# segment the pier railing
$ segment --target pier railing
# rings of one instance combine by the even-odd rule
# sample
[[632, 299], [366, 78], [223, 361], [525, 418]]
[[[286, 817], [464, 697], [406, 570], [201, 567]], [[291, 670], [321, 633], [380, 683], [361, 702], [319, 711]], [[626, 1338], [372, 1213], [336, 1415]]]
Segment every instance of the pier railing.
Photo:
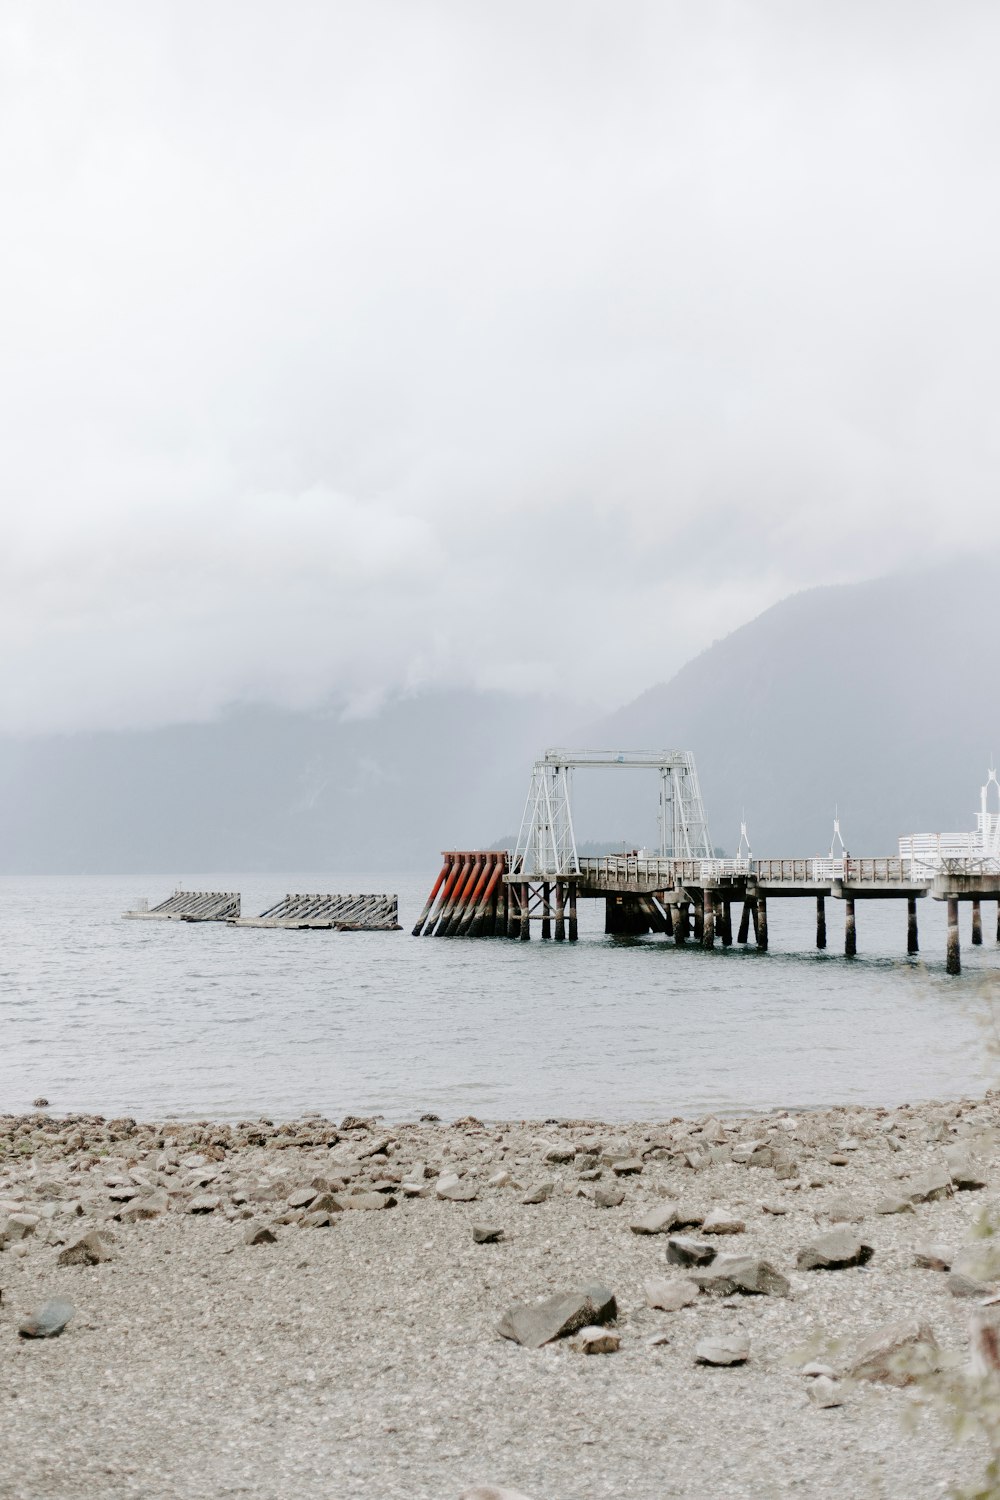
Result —
[[834, 880], [849, 884], [894, 884], [929, 883], [931, 874], [916, 861], [897, 857], [867, 857], [784, 859], [757, 858], [697, 860], [633, 856], [608, 856], [580, 860], [578, 879], [585, 885], [609, 888], [640, 883], [655, 889], [668, 889], [678, 885], [702, 886], [730, 880], [754, 880], [762, 884], [829, 886]]

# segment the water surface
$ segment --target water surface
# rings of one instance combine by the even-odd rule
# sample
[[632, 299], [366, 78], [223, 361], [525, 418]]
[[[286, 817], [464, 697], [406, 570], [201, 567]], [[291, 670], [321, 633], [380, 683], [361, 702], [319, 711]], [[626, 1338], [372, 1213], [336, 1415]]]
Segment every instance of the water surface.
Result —
[[944, 976], [944, 912], [929, 899], [919, 903], [923, 955], [905, 957], [906, 903], [858, 902], [858, 958], [842, 957], [842, 907], [828, 901], [829, 951], [814, 952], [813, 903], [769, 900], [770, 952], [679, 949], [659, 937], [630, 942], [603, 938], [603, 906], [584, 902], [579, 944], [412, 938], [409, 934], [433, 877], [249, 876], [228, 873], [184, 879], [193, 888], [242, 890], [244, 914], [259, 912], [287, 890], [397, 890], [404, 931], [393, 935], [237, 929], [225, 925], [122, 921], [119, 914], [142, 895], [159, 901], [178, 883], [173, 877], [0, 878], [0, 1111], [22, 1111], [43, 1094], [54, 1109], [151, 1118], [281, 1118], [316, 1110], [335, 1118], [350, 1111], [410, 1119], [427, 1110], [448, 1117], [525, 1118], [572, 1115], [622, 1119], [848, 1103], [889, 1104], [981, 1092], [986, 1083], [981, 1017], [990, 983], [1000, 972], [993, 906], [984, 909], [987, 944], [978, 951], [968, 946], [968, 910], [963, 911], [963, 976]]

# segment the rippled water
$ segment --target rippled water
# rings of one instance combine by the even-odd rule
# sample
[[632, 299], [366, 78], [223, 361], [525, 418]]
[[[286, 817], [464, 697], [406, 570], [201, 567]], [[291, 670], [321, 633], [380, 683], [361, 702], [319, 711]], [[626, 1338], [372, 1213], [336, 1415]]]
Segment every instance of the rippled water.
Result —
[[429, 1109], [446, 1118], [472, 1113], [492, 1119], [579, 1115], [621, 1119], [846, 1102], [891, 1103], [981, 1091], [987, 1081], [980, 1017], [1000, 965], [993, 906], [984, 911], [987, 945], [973, 951], [963, 930], [965, 972], [958, 981], [944, 976], [944, 912], [929, 899], [920, 904], [922, 958], [905, 957], [905, 904], [858, 902], [858, 959], [841, 957], [840, 905], [828, 902], [831, 949], [814, 953], [812, 902], [769, 901], [771, 952], [679, 950], [659, 937], [629, 943], [603, 938], [603, 906], [584, 902], [580, 943], [413, 939], [409, 933], [432, 878], [228, 876], [199, 877], [197, 888], [240, 889], [245, 913], [257, 912], [287, 890], [399, 890], [403, 933], [339, 934], [120, 920], [139, 894], [162, 900], [176, 882], [163, 878], [0, 879], [0, 1111], [24, 1110], [41, 1093], [55, 1110], [204, 1118], [362, 1112], [407, 1119]]

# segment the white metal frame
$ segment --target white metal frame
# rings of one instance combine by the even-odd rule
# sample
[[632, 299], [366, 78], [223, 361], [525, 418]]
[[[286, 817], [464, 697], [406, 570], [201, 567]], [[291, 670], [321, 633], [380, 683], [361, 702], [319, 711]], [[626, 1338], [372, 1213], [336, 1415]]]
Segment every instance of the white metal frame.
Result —
[[710, 859], [714, 857], [693, 754], [689, 751], [667, 750], [634, 752], [615, 750], [570, 750], [554, 748], [534, 763], [531, 782], [515, 850], [513, 870], [529, 878], [570, 877], [580, 871], [571, 807], [571, 771], [578, 768], [624, 768], [657, 770], [660, 776], [659, 821], [661, 858]]

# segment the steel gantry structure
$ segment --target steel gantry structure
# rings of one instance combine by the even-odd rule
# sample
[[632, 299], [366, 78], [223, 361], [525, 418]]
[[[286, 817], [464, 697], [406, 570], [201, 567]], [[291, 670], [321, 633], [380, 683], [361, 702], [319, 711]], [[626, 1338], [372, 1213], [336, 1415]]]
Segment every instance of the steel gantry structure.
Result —
[[553, 747], [535, 762], [511, 869], [528, 879], [567, 878], [581, 873], [572, 814], [571, 787], [572, 772], [581, 769], [631, 769], [654, 770], [659, 774], [659, 854], [661, 858], [710, 859], [713, 854], [693, 753], [674, 749], [643, 751], [601, 750], [572, 750]]

